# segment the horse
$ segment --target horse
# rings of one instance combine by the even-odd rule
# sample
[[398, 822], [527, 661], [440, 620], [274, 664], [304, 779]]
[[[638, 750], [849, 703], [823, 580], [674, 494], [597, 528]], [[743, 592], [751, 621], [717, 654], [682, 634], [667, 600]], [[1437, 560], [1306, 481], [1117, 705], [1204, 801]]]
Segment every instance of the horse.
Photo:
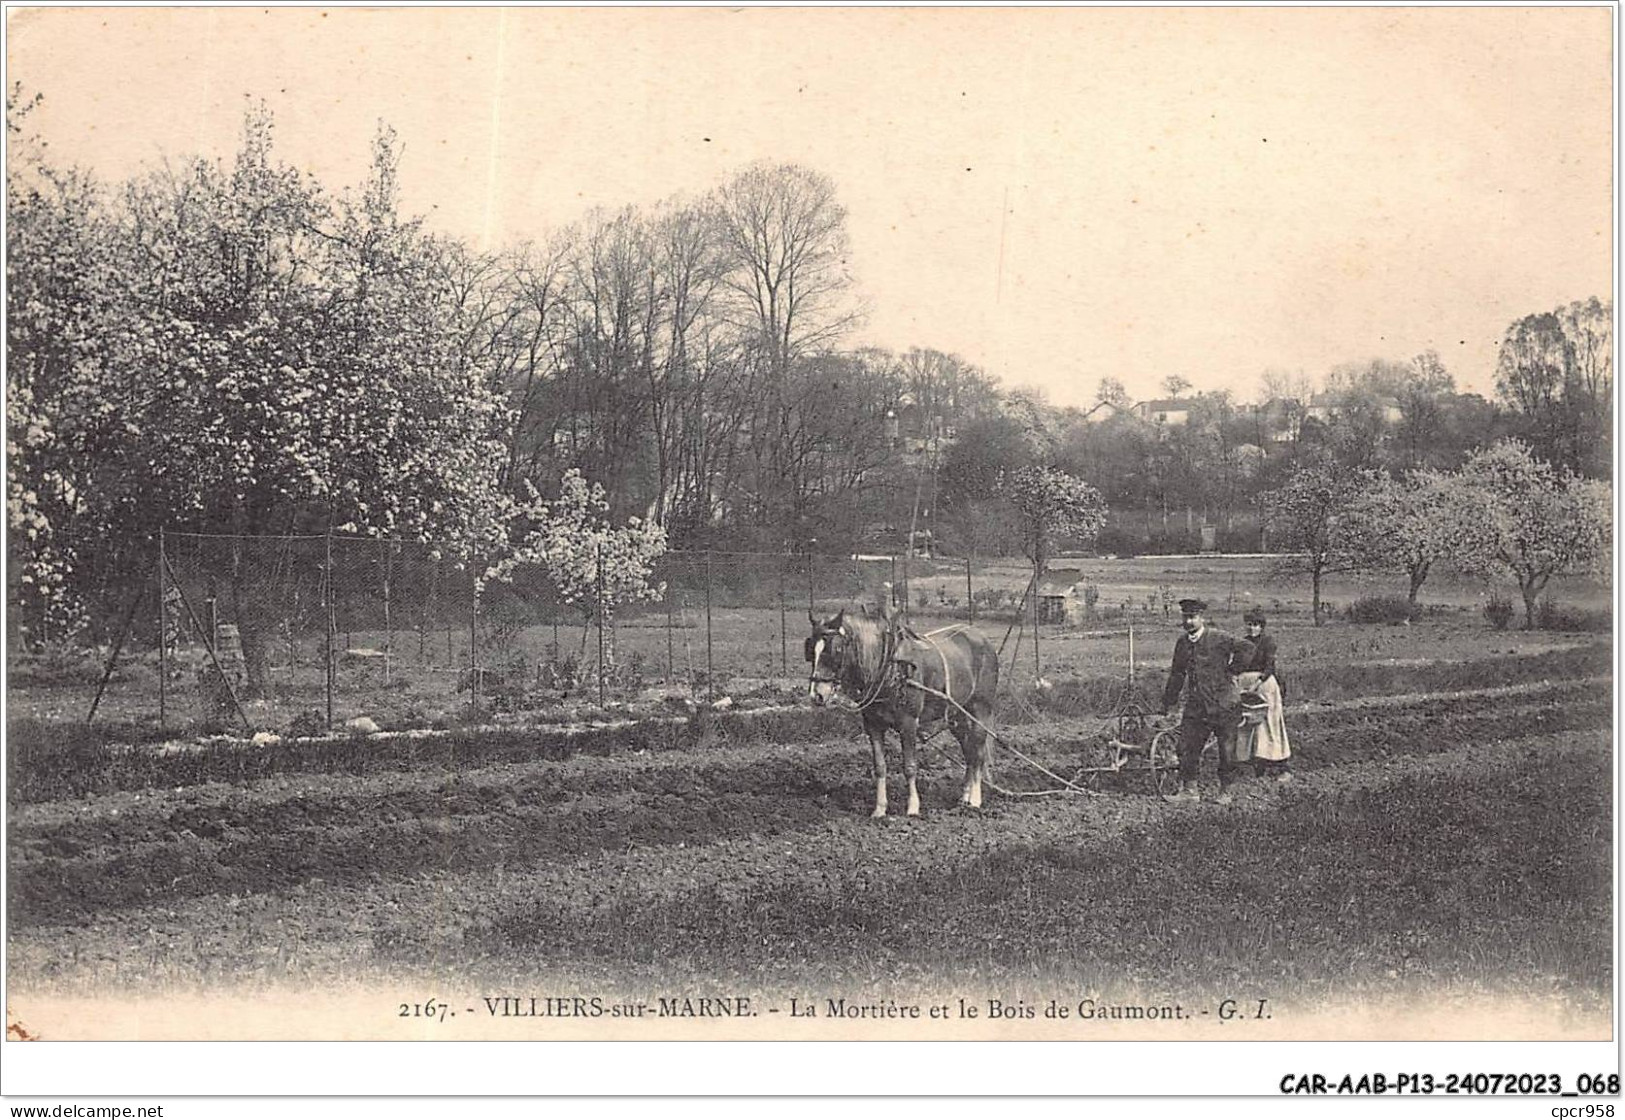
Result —
[[908, 785], [907, 816], [919, 816], [916, 746], [918, 728], [944, 719], [961, 746], [966, 768], [959, 804], [981, 808], [983, 781], [990, 781], [986, 725], [992, 714], [998, 679], [998, 657], [986, 638], [963, 623], [918, 635], [886, 610], [877, 618], [865, 607], [855, 614], [843, 611], [823, 621], [809, 611], [812, 634], [805, 642], [804, 657], [810, 664], [809, 695], [816, 704], [828, 703], [838, 690], [854, 700], [871, 744], [875, 793], [874, 819], [887, 814], [885, 733], [895, 729], [903, 747], [904, 770]]

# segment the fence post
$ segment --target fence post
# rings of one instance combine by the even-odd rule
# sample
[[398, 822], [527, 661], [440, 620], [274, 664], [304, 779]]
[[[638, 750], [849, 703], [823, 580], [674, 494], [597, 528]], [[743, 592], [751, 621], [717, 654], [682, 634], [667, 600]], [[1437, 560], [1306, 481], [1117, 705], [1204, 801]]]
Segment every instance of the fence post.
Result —
[[1135, 677], [1135, 670], [1134, 629], [1131, 621], [1128, 627], [1128, 648], [1129, 662], [1128, 679], [1131, 695], [1134, 687]]
[[601, 543], [595, 546], [598, 637], [598, 663], [597, 670], [599, 706], [603, 707], [606, 701], [604, 617], [607, 606], [605, 601], [602, 547]]
[[666, 628], [668, 652], [668, 665], [665, 683], [668, 688], [672, 685], [674, 674], [674, 637], [673, 598], [675, 593], [674, 580], [667, 580], [665, 584], [664, 594], [666, 610]]
[[382, 543], [383, 559], [383, 605], [385, 632], [384, 671], [384, 683], [387, 688], [391, 679], [391, 667], [393, 648], [393, 635], [391, 613], [391, 570], [393, 558], [392, 543], [385, 539]]
[[902, 598], [902, 608], [905, 616], [911, 607], [910, 570], [914, 541], [912, 530], [906, 544], [901, 566], [900, 582], [894, 580], [894, 590], [900, 590]]
[[1035, 670], [1035, 687], [1042, 678], [1039, 642], [1039, 630], [1041, 593], [1040, 576], [1035, 573], [1032, 598], [1032, 616], [1034, 632], [1033, 637], [1033, 647]]
[[435, 567], [431, 573], [428, 598], [424, 606], [419, 628], [419, 666], [427, 665], [429, 658], [427, 652], [428, 637], [436, 611], [438, 582], [440, 561], [436, 560]]
[[323, 596], [325, 611], [324, 641], [326, 724], [330, 730], [333, 724], [335, 655], [334, 642], [336, 623], [333, 590], [332, 533], [329, 524], [325, 537], [324, 586]]
[[972, 563], [971, 558], [968, 554], [965, 561], [965, 573], [967, 597], [968, 620], [972, 625], [975, 621], [975, 609], [972, 579]]
[[470, 627], [470, 708], [477, 708], [481, 692], [481, 675], [477, 654], [477, 629], [479, 613], [479, 587], [478, 566], [476, 558], [471, 553], [470, 560], [471, 594], [469, 623]]
[[709, 549], [705, 552], [706, 655], [707, 669], [707, 688], [708, 700], [714, 700], [715, 692], [713, 654], [711, 563], [711, 553]]
[[778, 581], [781, 633], [781, 672], [788, 677], [787, 638], [787, 608], [785, 590], [784, 558], [782, 554], [778, 559]]
[[160, 668], [159, 695], [159, 720], [161, 733], [167, 733], [167, 683], [168, 669], [167, 646], [168, 632], [164, 573], [166, 528], [160, 525], [159, 534], [159, 547], [157, 563], [158, 623], [159, 664]]

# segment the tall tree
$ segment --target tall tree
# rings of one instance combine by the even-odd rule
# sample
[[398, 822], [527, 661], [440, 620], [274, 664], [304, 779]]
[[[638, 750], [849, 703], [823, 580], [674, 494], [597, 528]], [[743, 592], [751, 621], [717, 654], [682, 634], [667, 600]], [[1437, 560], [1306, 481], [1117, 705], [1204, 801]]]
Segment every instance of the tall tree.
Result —
[[739, 173], [717, 192], [718, 215], [729, 269], [724, 282], [743, 317], [742, 322], [754, 335], [770, 372], [782, 375], [795, 355], [828, 347], [857, 321], [845, 300], [852, 285], [847, 266], [848, 240], [845, 209], [839, 204], [833, 182], [822, 174], [799, 165], [758, 163]]
[[91, 551], [117, 542], [83, 516], [105, 484], [118, 481], [112, 451], [120, 441], [123, 422], [104, 391], [107, 368], [124, 335], [110, 295], [115, 277], [111, 265], [116, 235], [103, 189], [86, 173], [51, 166], [45, 145], [27, 130], [27, 116], [40, 101], [12, 87], [7, 106], [8, 166], [6, 253], [8, 583], [11, 638], [32, 645], [73, 635], [88, 621], [83, 596], [97, 581]]
[[1575, 469], [1579, 462], [1575, 416], [1567, 390], [1574, 362], [1573, 346], [1558, 315], [1549, 312], [1523, 317], [1509, 326], [1502, 340], [1496, 373], [1497, 392], [1522, 420], [1522, 431], [1537, 454], [1561, 468]]
[[749, 453], [754, 460], [754, 507], [760, 519], [777, 520], [795, 500], [793, 493], [798, 449], [796, 408], [809, 399], [791, 383], [796, 360], [828, 348], [857, 321], [848, 297], [851, 283], [847, 267], [846, 214], [828, 177], [794, 164], [757, 163], [740, 172], [717, 192], [717, 210], [726, 263], [723, 283], [739, 328], [744, 332], [742, 356], [751, 375], [747, 398], [755, 405], [749, 428]]
[[1049, 467], [1029, 466], [1010, 473], [1001, 482], [1001, 490], [1018, 516], [1021, 549], [1032, 563], [1035, 583], [1044, 573], [1056, 540], [1066, 537], [1085, 544], [1094, 540], [1106, 522], [1107, 508], [1098, 491], [1080, 479]]
[[1509, 573], [1517, 582], [1525, 605], [1525, 628], [1534, 628], [1536, 603], [1554, 575], [1566, 572], [1605, 573], [1612, 555], [1612, 489], [1604, 482], [1587, 479], [1537, 458], [1528, 446], [1516, 440], [1505, 440], [1472, 456], [1459, 474], [1469, 503], [1466, 522], [1475, 530], [1460, 546], [1455, 561], [1469, 571]]
[[1303, 466], [1281, 487], [1264, 495], [1263, 504], [1270, 546], [1280, 554], [1275, 566], [1278, 574], [1308, 574], [1312, 588], [1312, 615], [1315, 625], [1321, 625], [1322, 581], [1327, 574], [1358, 570], [1369, 562], [1360, 540], [1353, 515], [1357, 499], [1376, 482], [1372, 474], [1349, 471], [1330, 461]]
[[[141, 541], [159, 525], [231, 536], [327, 529], [434, 542], [463, 557], [500, 550], [511, 505], [499, 486], [505, 411], [479, 366], [464, 359], [439, 244], [397, 213], [396, 146], [387, 131], [380, 131], [369, 180], [361, 191], [335, 200], [274, 156], [270, 113], [256, 107], [246, 115], [241, 146], [229, 166], [201, 160], [132, 181], [97, 225], [102, 278], [83, 302], [95, 312], [102, 349], [76, 366], [99, 395], [98, 415], [117, 419], [96, 429], [96, 446], [76, 436], [75, 459], [99, 472], [94, 485], [79, 489], [73, 513], [83, 568], [91, 540]], [[263, 688], [266, 557], [242, 546], [220, 560], [240, 629], [251, 691]], [[72, 397], [55, 393], [44, 414], [50, 428], [74, 426]], [[65, 308], [81, 297], [55, 282], [43, 293]], [[15, 266], [34, 275], [40, 264], [20, 241]]]
[[939, 473], [939, 503], [943, 516], [966, 551], [985, 554], [1008, 540], [1010, 525], [1001, 514], [1007, 506], [1002, 499], [1001, 480], [1006, 476], [1038, 462], [1042, 456], [1019, 420], [1008, 415], [997, 413], [972, 419], [961, 427], [954, 442], [945, 450]]
[[1402, 413], [1395, 434], [1395, 466], [1405, 472], [1432, 466], [1454, 466], [1439, 460], [1445, 429], [1445, 403], [1454, 393], [1454, 381], [1436, 351], [1429, 350], [1412, 358], [1408, 373], [1392, 390]]
[[1130, 401], [1127, 391], [1121, 380], [1115, 378], [1107, 377], [1101, 379], [1097, 387], [1095, 397], [1096, 403], [1108, 403], [1121, 408], [1126, 408]]
[[1557, 315], [1568, 343], [1569, 364], [1565, 379], [1564, 396], [1571, 412], [1577, 442], [1576, 469], [1595, 477], [1611, 477], [1613, 432], [1613, 303], [1592, 298], [1574, 302], [1558, 310]]
[[1435, 565], [1461, 554], [1476, 533], [1469, 514], [1470, 505], [1457, 476], [1431, 471], [1417, 471], [1401, 481], [1384, 475], [1374, 479], [1370, 487], [1357, 497], [1350, 511], [1346, 537], [1372, 568], [1393, 568], [1405, 572], [1408, 582], [1408, 602], [1415, 607], [1420, 590]]

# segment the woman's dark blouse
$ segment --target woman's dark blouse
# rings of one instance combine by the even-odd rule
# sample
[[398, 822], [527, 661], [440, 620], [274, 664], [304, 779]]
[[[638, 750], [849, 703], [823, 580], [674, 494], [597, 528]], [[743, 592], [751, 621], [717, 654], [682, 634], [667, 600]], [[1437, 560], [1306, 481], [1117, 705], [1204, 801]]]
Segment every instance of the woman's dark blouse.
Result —
[[1248, 671], [1258, 672], [1267, 677], [1276, 675], [1276, 641], [1266, 633], [1262, 633], [1255, 639], [1251, 639], [1254, 651], [1251, 661], [1247, 667]]

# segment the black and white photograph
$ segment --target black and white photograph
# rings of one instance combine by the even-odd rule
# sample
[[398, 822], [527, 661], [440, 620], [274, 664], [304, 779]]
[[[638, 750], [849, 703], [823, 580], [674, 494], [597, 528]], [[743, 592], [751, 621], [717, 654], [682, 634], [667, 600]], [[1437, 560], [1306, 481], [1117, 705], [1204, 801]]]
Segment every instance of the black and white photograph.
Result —
[[[662, 1052], [682, 1043], [1083, 1043], [1032, 1083], [978, 1079], [968, 1055], [883, 1075], [891, 1094], [993, 1092], [1618, 1098], [1614, 561], [1616, 7], [356, 7], [6, 8], [5, 1055], [92, 1075], [64, 1042], [597, 1042]], [[797, 1067], [782, 1092], [865, 1089]], [[221, 1092], [295, 1092], [273, 1065]], [[395, 1057], [392, 1084], [421, 1093], [430, 1063]], [[1307, 1061], [1290, 1043], [1349, 1043]]]

